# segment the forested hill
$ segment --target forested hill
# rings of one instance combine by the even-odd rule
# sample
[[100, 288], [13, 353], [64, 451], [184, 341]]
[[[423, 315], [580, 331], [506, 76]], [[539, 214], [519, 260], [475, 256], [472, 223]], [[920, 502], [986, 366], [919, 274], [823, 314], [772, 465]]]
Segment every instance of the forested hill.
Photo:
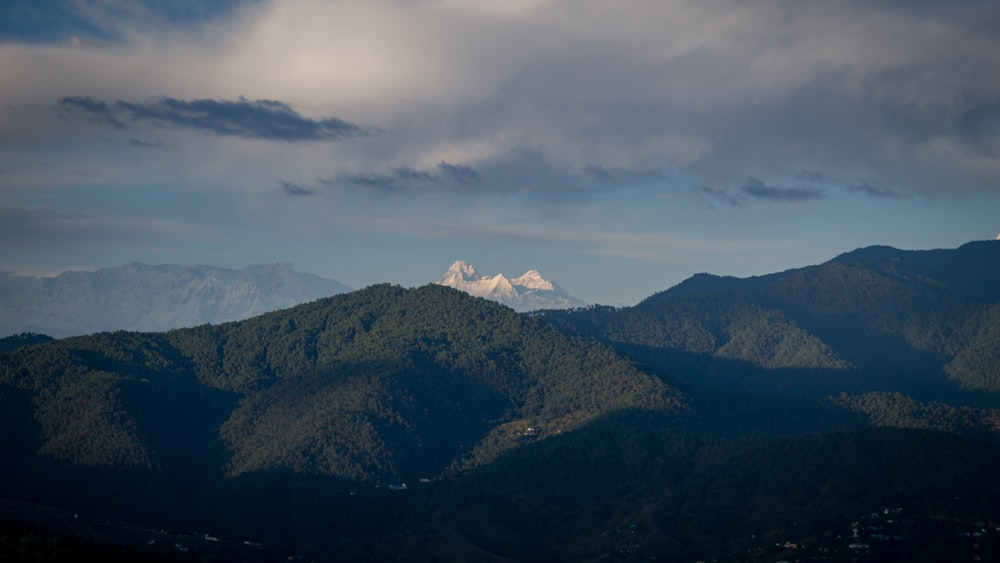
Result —
[[[996, 283], [1000, 276], [1000, 241], [973, 241], [954, 249], [914, 250], [902, 250], [887, 246], [871, 246], [844, 253], [833, 258], [826, 264], [861, 265], [890, 277], [948, 289], [984, 303], [991, 303], [1000, 300], [1000, 286]], [[814, 266], [746, 278], [699, 273], [678, 284], [647, 299], [652, 300], [683, 295], [714, 293], [725, 290], [759, 290], [779, 283], [785, 279], [818, 268]]]
[[[753, 278], [739, 279], [700, 274], [633, 307], [620, 309], [598, 307], [570, 312], [546, 312], [543, 318], [570, 334], [598, 339], [651, 366], [702, 382], [758, 391], [819, 395], [843, 392], [900, 391], [925, 399], [972, 400], [996, 406], [995, 394], [1000, 392], [1000, 246], [1000, 241], [973, 242], [954, 250], [904, 251], [886, 247], [870, 247], [841, 255], [824, 264]], [[977, 399], [968, 392], [986, 392]]]
[[544, 324], [498, 305], [437, 285], [408, 290], [386, 284], [238, 322], [149, 334], [117, 332], [65, 339], [17, 349], [0, 356], [0, 400], [7, 427], [23, 438], [37, 431], [37, 441], [9, 438], [7, 460], [37, 456], [73, 465], [209, 475], [220, 470], [230, 477], [268, 470], [330, 475], [362, 481], [389, 481], [429, 476], [482, 463], [511, 448], [575, 428], [604, 413], [623, 408], [673, 409], [679, 405], [678, 395], [658, 379], [639, 372], [604, 345], [573, 340]]

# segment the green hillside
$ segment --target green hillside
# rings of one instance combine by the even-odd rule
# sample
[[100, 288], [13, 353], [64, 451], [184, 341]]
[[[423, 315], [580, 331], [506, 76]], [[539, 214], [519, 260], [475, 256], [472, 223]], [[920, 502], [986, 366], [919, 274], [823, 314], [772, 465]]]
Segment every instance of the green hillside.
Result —
[[0, 384], [12, 412], [32, 404], [32, 425], [38, 425], [38, 456], [76, 466], [167, 471], [195, 466], [210, 472], [221, 455], [227, 477], [268, 469], [321, 474], [365, 481], [388, 481], [427, 476], [480, 464], [513, 447], [575, 428], [601, 414], [623, 408], [677, 409], [679, 396], [657, 378], [643, 374], [602, 345], [569, 339], [547, 326], [494, 304], [437, 285], [411, 290], [384, 285], [235, 323], [158, 334], [104, 333], [15, 350], [2, 357]]

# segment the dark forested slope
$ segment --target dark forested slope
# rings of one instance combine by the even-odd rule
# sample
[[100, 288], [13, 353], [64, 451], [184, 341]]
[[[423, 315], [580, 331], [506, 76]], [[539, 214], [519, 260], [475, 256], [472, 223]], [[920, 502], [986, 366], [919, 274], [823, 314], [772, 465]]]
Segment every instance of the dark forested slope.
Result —
[[[600, 340], [649, 365], [704, 382], [757, 391], [819, 395], [843, 392], [900, 391], [926, 399], [977, 400], [984, 404], [996, 404], [990, 395], [1000, 391], [1000, 246], [1000, 241], [973, 242], [954, 250], [906, 251], [874, 246], [844, 254], [824, 264], [755, 278], [724, 278], [701, 274], [630, 308], [597, 307], [569, 312], [549, 311], [542, 317], [568, 333]], [[988, 392], [976, 399], [968, 391]]]

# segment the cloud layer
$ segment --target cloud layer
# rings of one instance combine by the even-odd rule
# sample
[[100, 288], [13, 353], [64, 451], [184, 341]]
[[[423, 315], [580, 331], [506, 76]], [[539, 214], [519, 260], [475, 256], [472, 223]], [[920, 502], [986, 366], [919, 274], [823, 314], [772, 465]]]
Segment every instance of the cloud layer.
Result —
[[[371, 180], [393, 169], [433, 170], [467, 186], [485, 181], [480, 172], [499, 160], [513, 165], [525, 152], [539, 154], [546, 170], [532, 169], [520, 181], [544, 171], [550, 180], [571, 175], [581, 182], [628, 180], [676, 171], [695, 177], [687, 188], [727, 189], [753, 177], [766, 186], [783, 185], [801, 167], [840, 177], [852, 170], [844, 185], [884, 187], [852, 190], [859, 195], [912, 192], [996, 190], [1000, 179], [1000, 77], [1000, 38], [985, 23], [1000, 21], [1000, 8], [982, 2], [844, 2], [835, 6], [778, 0], [755, 3], [677, 1], [668, 3], [527, 0], [519, 2], [440, 0], [419, 2], [282, 0], [231, 7], [205, 18], [173, 17], [152, 5], [118, 14], [99, 1], [90, 6], [91, 28], [112, 29], [98, 46], [0, 45], [0, 62], [14, 74], [34, 79], [0, 88], [7, 109], [3, 123], [32, 118], [23, 108], [37, 98], [55, 95], [59, 106], [117, 128], [172, 127], [227, 136], [284, 141], [318, 141], [370, 133], [354, 123], [368, 123], [388, 135], [363, 149], [332, 150], [339, 172]], [[821, 192], [795, 187], [781, 192], [748, 185], [739, 190], [755, 199], [811, 199]], [[171, 23], [150, 30], [149, 21]], [[293, 108], [308, 108], [312, 118]]]

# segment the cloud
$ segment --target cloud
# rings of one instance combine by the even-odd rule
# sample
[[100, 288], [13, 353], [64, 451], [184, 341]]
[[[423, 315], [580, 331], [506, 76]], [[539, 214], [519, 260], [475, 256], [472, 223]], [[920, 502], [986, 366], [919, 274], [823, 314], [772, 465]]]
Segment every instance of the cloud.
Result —
[[339, 187], [347, 184], [363, 188], [367, 188], [382, 192], [401, 192], [415, 189], [419, 186], [445, 181], [445, 176], [424, 170], [419, 170], [407, 167], [392, 167], [387, 171], [372, 170], [361, 172], [347, 172], [331, 177], [317, 179], [319, 183], [331, 187]]
[[983, 155], [990, 155], [994, 157], [1000, 157], [1000, 98], [976, 104], [962, 113], [956, 121], [956, 127], [967, 143]]
[[867, 182], [861, 182], [856, 184], [852, 184], [847, 186], [848, 191], [856, 193], [860, 193], [875, 197], [888, 198], [900, 197], [903, 195], [887, 187], [876, 186]]
[[641, 182], [663, 180], [664, 176], [661, 172], [654, 170], [630, 170], [622, 167], [608, 168], [598, 164], [587, 163], [583, 171], [584, 175], [600, 182]]
[[126, 217], [114, 215], [24, 206], [14, 206], [0, 205], [0, 239], [7, 241], [57, 240], [79, 244], [85, 243], [89, 237], [124, 237], [168, 234], [179, 235], [190, 233], [192, 229], [191, 225], [177, 221], [147, 217]]
[[285, 181], [279, 181], [279, 184], [288, 195], [295, 196], [304, 196], [313, 195], [316, 193], [314, 189], [302, 184]]
[[71, 96], [60, 99], [59, 106], [62, 110], [80, 112], [95, 120], [104, 122], [123, 129], [126, 123], [151, 122], [155, 124], [202, 131], [222, 136], [253, 138], [278, 141], [316, 141], [340, 138], [346, 136], [362, 134], [362, 129], [358, 126], [336, 118], [312, 119], [302, 116], [285, 103], [273, 100], [251, 100], [241, 97], [236, 100], [199, 99], [186, 101], [164, 96], [152, 98], [144, 102], [131, 102], [118, 100], [112, 104], [86, 96]]
[[0, 38], [57, 43], [88, 43], [101, 44], [125, 39], [131, 29], [161, 25], [179, 26], [205, 23], [224, 16], [243, 6], [254, 4], [260, 0], [215, 0], [208, 2], [145, 0], [131, 0], [127, 2], [103, 0], [92, 0], [67, 2], [56, 0], [6, 0], [0, 7]]
[[741, 192], [749, 196], [760, 199], [781, 201], [798, 202], [818, 199], [826, 197], [826, 191], [821, 189], [810, 187], [805, 187], [783, 188], [765, 184], [760, 180], [754, 177], [750, 177], [746, 181], [740, 188]]
[[371, 174], [359, 174], [351, 175], [346, 178], [347, 182], [359, 186], [369, 188], [373, 188], [386, 191], [397, 191], [399, 188], [396, 178], [391, 175]]
[[408, 167], [392, 167], [392, 173], [395, 177], [403, 180], [416, 181], [429, 181], [433, 179], [433, 175], [429, 172], [424, 170], [415, 170]]
[[799, 169], [794, 172], [794, 177], [799, 180], [812, 183], [827, 184], [835, 182], [835, 179], [831, 177], [826, 173], [814, 170]]
[[491, 220], [463, 221], [447, 220], [431, 221], [406, 218], [358, 215], [347, 218], [343, 222], [363, 232], [393, 233], [410, 237], [421, 237], [515, 241], [558, 246], [581, 254], [663, 261], [674, 261], [707, 253], [758, 251], [766, 247], [773, 251], [775, 243], [729, 238], [717, 239], [666, 232], [658, 233], [639, 233], [611, 230], [565, 227], [533, 223], [528, 224], [516, 223], [497, 224]]
[[150, 141], [139, 139], [133, 138], [129, 140], [129, 145], [139, 148], [163, 148], [169, 145], [161, 140], [154, 140]]
[[[0, 68], [23, 79], [0, 83], [0, 97], [9, 107], [62, 98], [61, 110], [113, 127], [165, 126], [182, 132], [202, 131], [227, 141], [245, 138], [291, 141], [353, 140], [302, 156], [265, 156], [276, 177], [330, 177], [330, 163], [357, 176], [355, 185], [409, 190], [415, 181], [467, 186], [511, 180], [511, 189], [563, 194], [567, 187], [600, 185], [602, 191], [639, 181], [684, 182], [675, 188], [687, 192], [698, 186], [738, 186], [746, 178], [783, 179], [808, 170], [796, 183], [833, 190], [828, 178], [868, 178], [901, 194], [1000, 191], [1000, 158], [995, 125], [1000, 94], [1000, 38], [986, 23], [1000, 19], [1000, 6], [987, 2], [918, 3], [845, 0], [837, 5], [780, 0], [761, 3], [621, 0], [613, 6], [594, 0], [578, 0], [571, 11], [559, 0], [338, 1], [271, 0], [217, 11], [210, 18], [163, 15], [162, 1], [145, 10], [112, 11], [119, 2], [73, 3], [92, 5], [101, 29], [115, 30], [115, 40], [98, 47], [41, 46], [13, 40], [0, 45]], [[24, 133], [68, 138], [80, 132], [67, 125], [36, 127], [37, 116], [24, 110], [0, 114], [0, 141], [23, 142]], [[210, 163], [192, 149], [188, 170], [241, 167], [247, 158], [230, 149], [231, 161]], [[809, 199], [819, 192], [794, 188], [784, 191], [730, 192], [758, 199]], [[520, 150], [537, 154], [544, 169], [517, 157]], [[513, 162], [524, 168], [499, 171], [494, 162]], [[178, 147], [186, 145], [170, 133], [156, 133]], [[393, 169], [416, 171], [424, 177], [407, 179]]]
[[469, 186], [482, 183], [478, 173], [472, 168], [468, 166], [452, 164], [442, 161], [437, 164], [437, 169], [442, 172], [442, 175], [463, 186]]
[[95, 121], [105, 123], [120, 129], [125, 128], [125, 126], [115, 115], [112, 107], [104, 101], [85, 96], [72, 96], [62, 98], [59, 102], [59, 108], [65, 113], [79, 112], [85, 114], [91, 119]]
[[584, 170], [585, 174], [599, 181], [609, 181], [613, 178], [611, 172], [599, 165], [587, 164]]
[[[484, 177], [478, 170], [470, 166], [440, 161], [432, 170], [420, 169], [407, 166], [396, 166], [358, 171], [344, 171], [333, 176], [317, 179], [318, 183], [334, 188], [343, 188], [347, 186], [353, 186], [380, 193], [392, 193], [418, 195], [431, 195], [438, 193], [476, 197], [484, 195], [482, 192], [456, 191], [457, 189], [482, 185], [486, 183], [505, 185], [507, 193], [517, 192], [523, 194], [527, 192], [526, 188], [517, 189], [515, 185], [540, 178], [552, 173], [548, 169], [540, 172], [541, 176], [531, 176], [535, 171], [516, 170], [512, 176], [501, 173], [495, 178], [491, 176]], [[502, 163], [490, 163], [485, 169], [487, 175], [502, 167]]]
[[700, 186], [694, 191], [700, 195], [705, 196], [712, 200], [720, 201], [734, 207], [741, 207], [743, 204], [743, 200], [736, 196], [724, 190], [705, 186]]

